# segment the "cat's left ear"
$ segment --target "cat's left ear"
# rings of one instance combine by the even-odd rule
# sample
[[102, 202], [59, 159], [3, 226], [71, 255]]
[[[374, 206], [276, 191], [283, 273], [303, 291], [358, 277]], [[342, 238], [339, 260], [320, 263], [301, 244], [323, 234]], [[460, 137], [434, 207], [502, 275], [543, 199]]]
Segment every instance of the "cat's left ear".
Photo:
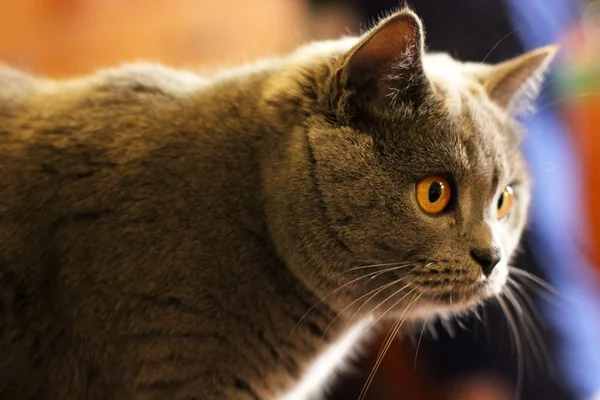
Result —
[[492, 100], [500, 106], [515, 114], [528, 110], [532, 101], [536, 99], [542, 87], [543, 76], [558, 50], [557, 46], [546, 46], [529, 52], [515, 58], [487, 68], [479, 74], [479, 79]]
[[406, 8], [383, 20], [370, 31], [365, 34], [361, 39], [344, 57], [342, 66], [338, 72], [338, 84], [342, 86], [341, 91], [350, 95], [354, 101], [368, 108], [385, 108], [393, 106], [397, 102], [409, 102], [416, 103], [427, 85], [422, 63], [422, 59], [424, 51], [424, 34], [422, 24], [417, 14]]

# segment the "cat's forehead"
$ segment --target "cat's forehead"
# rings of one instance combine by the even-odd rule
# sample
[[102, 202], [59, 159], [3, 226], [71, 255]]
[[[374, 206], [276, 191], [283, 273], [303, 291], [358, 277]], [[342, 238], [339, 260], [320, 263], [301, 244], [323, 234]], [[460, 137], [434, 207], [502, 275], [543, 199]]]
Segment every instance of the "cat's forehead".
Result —
[[402, 110], [384, 127], [391, 137], [396, 138], [390, 151], [392, 159], [402, 166], [403, 171], [410, 170], [416, 177], [436, 172], [452, 174], [459, 181], [468, 181], [471, 185], [481, 180], [483, 187], [521, 174], [520, 166], [522, 162], [516, 125], [510, 116], [491, 101], [480, 83], [470, 76], [468, 69], [463, 69], [463, 64], [444, 54], [426, 56], [424, 66], [433, 91], [431, 95], [417, 111]]
[[449, 119], [460, 120], [467, 119], [475, 127], [499, 130], [501, 134], [510, 135], [515, 133], [513, 125], [506, 123], [511, 120], [506, 111], [495, 105], [489, 97], [481, 82], [474, 73], [474, 64], [461, 62], [443, 53], [426, 54], [423, 60], [424, 71], [438, 100], [443, 104], [444, 109]]
[[447, 127], [437, 134], [445, 136], [440, 141], [446, 140], [454, 145], [453, 151], [460, 159], [462, 166], [470, 169], [475, 166], [495, 170], [495, 174], [514, 158], [520, 156], [519, 150], [520, 136], [518, 128], [511, 117], [503, 110], [492, 102], [481, 83], [474, 77], [467, 65], [452, 58], [445, 54], [433, 54], [425, 57], [424, 62], [425, 71], [433, 89], [436, 100], [442, 109], [440, 116], [446, 120], [443, 125]]
[[463, 99], [466, 93], [474, 92], [478, 90], [478, 83], [469, 76], [465, 71], [464, 64], [450, 57], [449, 55], [441, 53], [438, 54], [427, 54], [423, 59], [423, 65], [425, 73], [435, 93], [439, 94], [439, 96], [450, 116], [459, 118], [463, 111]]

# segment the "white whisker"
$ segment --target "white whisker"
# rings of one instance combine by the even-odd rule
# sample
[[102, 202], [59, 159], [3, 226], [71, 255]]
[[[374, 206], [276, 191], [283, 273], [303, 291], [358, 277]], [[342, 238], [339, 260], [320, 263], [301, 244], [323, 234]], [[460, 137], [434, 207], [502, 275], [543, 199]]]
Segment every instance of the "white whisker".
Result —
[[379, 293], [387, 288], [396, 284], [402, 281], [408, 277], [403, 277], [388, 283], [382, 286], [369, 291], [351, 302], [342, 309], [329, 323], [325, 329], [321, 338], [322, 340], [326, 333], [335, 320], [347, 310], [351, 306], [365, 297], [371, 295], [355, 312], [349, 320], [348, 323], [349, 324], [361, 309], [374, 297]]
[[523, 369], [524, 365], [522, 345], [521, 338], [518, 332], [516, 321], [515, 321], [509, 308], [501, 297], [497, 296], [498, 303], [500, 306], [503, 312], [508, 324], [510, 333], [514, 340], [517, 359], [517, 380], [515, 388], [515, 394], [514, 399], [519, 400], [521, 394], [523, 382]]
[[[380, 288], [374, 293], [364, 302], [359, 307], [353, 314], [349, 320], [347, 324], [351, 323], [356, 316], [374, 297], [382, 291], [388, 288], [392, 284], [387, 284]], [[393, 293], [396, 294], [401, 291], [408, 287], [408, 285], [405, 285], [405, 286], [397, 291]], [[405, 277], [393, 282], [394, 283], [396, 283], [402, 280], [406, 279], [406, 277]]]
[[[523, 306], [524, 316], [523, 320], [525, 328], [530, 332], [533, 337], [531, 344], [532, 349], [536, 354], [536, 360], [540, 368], [546, 368], [549, 373], [556, 374], [555, 367], [548, 350], [547, 346], [534, 317], [539, 312], [531, 299], [519, 284], [512, 280], [508, 280], [515, 290], [511, 293], [514, 295], [514, 302], [518, 302], [518, 298], [523, 301]], [[537, 321], [542, 321], [538, 316]]]
[[420, 263], [422, 262], [414, 261], [404, 261], [402, 262], [395, 262], [389, 263], [375, 264], [356, 267], [351, 268], [346, 271], [347, 272], [356, 271], [354, 270], [373, 268], [391, 266], [395, 265], [396, 266], [406, 266], [415, 265]]
[[[391, 306], [382, 313], [369, 327], [369, 329], [370, 329], [377, 324], [377, 322], [381, 320], [385, 315], [395, 307], [404, 299], [412, 293], [416, 291], [419, 287], [415, 287], [403, 296]], [[372, 312], [392, 297], [400, 292], [402, 289], [387, 298], [377, 306], [370, 312]]]
[[553, 286], [549, 283], [538, 277], [526, 271], [519, 268], [508, 266], [509, 272], [515, 275], [515, 277], [519, 277], [527, 279], [532, 282], [535, 283], [542, 288], [563, 299], [569, 301], [569, 299], [562, 294]]
[[427, 324], [427, 320], [425, 319], [423, 322], [423, 324], [420, 335], [419, 334], [419, 339], [417, 343], [415, 354], [414, 363], [413, 367], [414, 367], [415, 370], [417, 366], [417, 359], [419, 352], [421, 341]]
[[[283, 354], [282, 349], [287, 346], [293, 335], [300, 324], [318, 305], [322, 303], [328, 298], [337, 292], [346, 287], [361, 280], [373, 275], [391, 271], [404, 267], [402, 266], [396, 266], [394, 267], [388, 268], [382, 271], [378, 271], [370, 272], [364, 275], [347, 282], [333, 290], [314, 304], [310, 309], [303, 314], [294, 327], [285, 342], [283, 346], [278, 350], [279, 354], [279, 358], [280, 360]], [[389, 265], [393, 265], [393, 263]]]
[[414, 295], [412, 300], [406, 308], [403, 313], [401, 317], [394, 325], [390, 331], [390, 334], [386, 338], [384, 342], [385, 343], [378, 355], [377, 361], [372, 369], [370, 374], [366, 381], [360, 394], [358, 400], [364, 400], [367, 392], [373, 380], [375, 375], [379, 368], [384, 357], [392, 343], [394, 339], [397, 335], [410, 312], [419, 299], [423, 295], [422, 293], [418, 296]]

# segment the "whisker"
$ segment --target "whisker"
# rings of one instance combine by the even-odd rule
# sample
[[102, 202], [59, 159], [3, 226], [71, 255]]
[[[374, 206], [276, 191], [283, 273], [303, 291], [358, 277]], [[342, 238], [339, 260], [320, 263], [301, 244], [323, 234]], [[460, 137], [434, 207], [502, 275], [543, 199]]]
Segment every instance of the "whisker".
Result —
[[[514, 277], [521, 279], [524, 284], [527, 282], [536, 284], [540, 288], [567, 302], [573, 301], [563, 294], [557, 289], [552, 285], [544, 280], [528, 272], [519, 268], [508, 266], [509, 270], [511, 274], [514, 274]], [[557, 306], [562, 306], [553, 298], [548, 296], [546, 292], [536, 290], [537, 293], [547, 301], [556, 305]], [[532, 289], [537, 289], [532, 286]], [[526, 279], [527, 281], [523, 280]]]
[[396, 336], [399, 331], [401, 324], [402, 318], [399, 318], [392, 326], [390, 330], [384, 339], [383, 345], [381, 347], [374, 365], [367, 379], [364, 384], [359, 396], [358, 400], [363, 400], [374, 377], [376, 371], [381, 360], [385, 354], [385, 350], [393, 342], [393, 338]]
[[413, 366], [415, 370], [417, 367], [417, 358], [419, 353], [420, 345], [425, 329], [427, 323], [427, 319], [425, 319], [422, 327], [418, 342], [417, 343], [415, 354], [414, 362]]
[[[509, 279], [509, 283], [513, 286], [514, 290], [513, 294], [515, 298], [514, 301], [518, 301], [519, 297], [523, 302], [523, 309], [525, 313], [523, 321], [525, 326], [532, 335], [534, 340], [531, 341], [531, 347], [537, 349], [533, 351], [539, 353], [536, 359], [539, 368], [545, 368], [551, 375], [556, 375], [555, 366], [551, 358], [548, 348], [534, 316], [539, 313], [539, 311], [531, 299], [520, 285], [515, 281]], [[541, 318], [537, 317], [537, 320], [541, 322]]]
[[519, 400], [521, 394], [523, 382], [523, 368], [524, 364], [521, 338], [518, 332], [516, 322], [513, 317], [511, 312], [505, 301], [499, 296], [497, 296], [498, 303], [500, 306], [508, 323], [509, 329], [511, 335], [514, 339], [517, 358], [517, 382], [516, 382], [514, 399]]
[[409, 285], [411, 284], [407, 284], [393, 293], [387, 297], [376, 306], [372, 309], [370, 313], [372, 313], [389, 300], [393, 297], [395, 296], [403, 290], [411, 286]]
[[383, 274], [385, 272], [380, 272], [370, 277], [369, 280], [372, 280]]
[[390, 331], [390, 334], [386, 338], [384, 342], [385, 344], [380, 351], [378, 355], [377, 360], [365, 384], [362, 389], [360, 394], [358, 400], [364, 400], [367, 392], [373, 380], [375, 375], [379, 368], [386, 354], [409, 314], [409, 313], [422, 295], [424, 294], [422, 292], [418, 297], [415, 295], [412, 300], [404, 311], [401, 317], [394, 325]]
[[[482, 309], [483, 318], [482, 322], [484, 329], [487, 345], [491, 347], [492, 341], [491, 333], [489, 329], [485, 329], [489, 324], [489, 318], [488, 311], [487, 307], [484, 306]], [[512, 336], [511, 338], [511, 344], [512, 342]]]
[[440, 321], [441, 325], [450, 337], [450, 338], [454, 339], [456, 336], [456, 331], [452, 325], [450, 324], [454, 321], [447, 318], [442, 318]]
[[503, 294], [507, 297], [509, 301], [513, 306], [517, 312], [519, 316], [523, 316], [524, 315], [524, 311], [523, 309], [513, 296], [512, 287], [511, 287], [507, 285], [505, 288], [506, 291]]
[[333, 290], [314, 304], [311, 308], [304, 313], [298, 321], [292, 330], [290, 334], [284, 343], [284, 345], [279, 348], [279, 359], [280, 361], [283, 354], [282, 349], [287, 346], [293, 335], [300, 324], [318, 305], [322, 303], [328, 298], [340, 290], [356, 282], [366, 278], [370, 276], [386, 272], [392, 271], [399, 268], [403, 268], [397, 266], [395, 267], [388, 268], [382, 271], [377, 271], [371, 272], [347, 282], [344, 284]]
[[538, 315], [542, 315], [541, 314], [538, 308], [535, 304], [531, 297], [526, 291], [524, 287], [518, 282], [516, 280], [509, 276], [508, 279], [509, 284], [516, 290], [515, 294], [518, 294], [524, 302], [525, 304], [531, 311], [532, 316], [541, 324], [545, 324], [545, 321]]
[[[415, 287], [403, 296], [391, 306], [387, 309], [370, 325], [368, 329], [370, 329], [377, 324], [377, 322], [381, 320], [384, 316], [396, 306], [404, 299], [412, 293], [416, 291], [419, 287], [417, 287], [419, 286]], [[393, 296], [391, 296], [382, 302], [372, 310], [370, 311], [372, 312], [381, 305], [391, 298]], [[402, 289], [398, 291], [393, 295], [399, 294]]]
[[461, 330], [469, 332], [472, 332], [472, 330], [468, 328], [467, 327], [461, 319], [460, 315], [455, 318], [456, 325], [457, 324]]
[[510, 272], [528, 279], [536, 283], [541, 287], [557, 295], [561, 295], [559, 291], [555, 287], [549, 283], [533, 274], [530, 273], [522, 269], [515, 267], [509, 266], [508, 268]]
[[[504, 294], [512, 307], [517, 311], [519, 319], [523, 325], [517, 325], [517, 329], [522, 326], [522, 331], [525, 339], [525, 343], [531, 350], [536, 361], [536, 363], [540, 364], [544, 361], [541, 358], [541, 351], [538, 347], [537, 343], [530, 338], [527, 333], [531, 333], [531, 328], [528, 324], [529, 321], [526, 319], [526, 315], [524, 309], [520, 305], [517, 299], [513, 294], [513, 288], [507, 285], [505, 289]], [[525, 365], [526, 370], [531, 374], [533, 372]]]
[[376, 264], [354, 267], [347, 270], [344, 272], [350, 272], [355, 270], [371, 268], [390, 266], [394, 265], [399, 266], [409, 266], [411, 265], [421, 263], [417, 261], [404, 261], [402, 262], [396, 262], [390, 263]]
[[472, 310], [473, 315], [475, 316], [477, 320], [483, 323], [483, 320], [478, 308], [476, 308]]
[[482, 64], [486, 62], [487, 59], [492, 53], [503, 41], [520, 30], [524, 28], [525, 27], [520, 27], [512, 30], [505, 35], [497, 41], [497, 42], [490, 50], [485, 56], [481, 62]]
[[391, 286], [398, 283], [407, 278], [408, 277], [403, 277], [388, 283], [378, 288], [373, 289], [359, 297], [351, 302], [346, 306], [338, 313], [336, 315], [329, 323], [326, 327], [321, 338], [322, 341], [326, 333], [335, 320], [347, 310], [351, 306], [365, 297], [371, 295], [371, 297], [365, 301], [353, 315], [348, 322], [348, 325], [356, 315], [364, 306], [367, 303], [375, 296], [382, 291]]
[[[380, 292], [388, 287], [387, 285], [383, 287], [382, 287], [375, 293], [374, 293], [364, 302], [359, 307], [353, 314], [347, 323], [351, 323], [352, 321], [361, 310]], [[406, 286], [400, 289], [401, 290], [402, 290], [407, 287]], [[403, 279], [407, 278], [405, 277], [406, 278], [401, 278]]]

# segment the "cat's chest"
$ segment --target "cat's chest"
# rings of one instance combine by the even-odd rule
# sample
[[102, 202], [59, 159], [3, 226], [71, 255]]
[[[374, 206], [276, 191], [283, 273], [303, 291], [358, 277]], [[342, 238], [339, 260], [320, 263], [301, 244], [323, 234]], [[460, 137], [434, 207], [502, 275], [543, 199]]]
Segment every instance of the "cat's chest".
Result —
[[321, 350], [311, 362], [309, 362], [300, 379], [292, 388], [279, 396], [277, 400], [304, 400], [308, 399], [315, 400], [323, 399], [325, 391], [336, 381], [337, 375], [347, 370], [352, 364], [356, 356], [360, 353], [362, 348], [366, 341], [368, 341], [372, 334], [373, 318], [366, 318], [349, 327], [348, 324], [342, 324], [349, 329], [341, 331], [337, 339], [324, 345]]

